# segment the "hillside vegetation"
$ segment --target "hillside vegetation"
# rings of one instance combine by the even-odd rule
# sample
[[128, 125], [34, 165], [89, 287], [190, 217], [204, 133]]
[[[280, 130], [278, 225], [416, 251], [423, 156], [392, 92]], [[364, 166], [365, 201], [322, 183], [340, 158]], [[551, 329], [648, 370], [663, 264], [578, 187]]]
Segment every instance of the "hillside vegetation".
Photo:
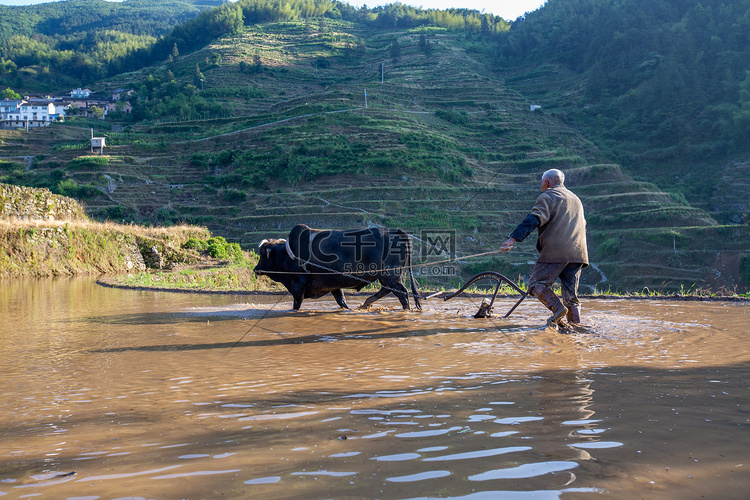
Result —
[[152, 46], [159, 38], [175, 26], [195, 16], [207, 8], [221, 4], [221, 0], [128, 0], [120, 3], [103, 0], [67, 0], [60, 2], [50, 2], [22, 7], [0, 5], [0, 85], [17, 87], [27, 92], [31, 90], [49, 91], [56, 86], [77, 86], [89, 84], [113, 71], [112, 65], [134, 51]]
[[496, 64], [517, 69], [507, 74], [506, 83], [585, 132], [612, 160], [620, 162], [627, 171], [638, 178], [656, 183], [664, 190], [681, 193], [691, 203], [706, 210], [722, 223], [741, 223], [750, 213], [747, 192], [750, 169], [750, 24], [750, 0], [703, 0], [699, 1], [655, 0], [549, 0], [544, 7], [511, 26], [499, 39]]
[[[241, 262], [241, 266], [233, 269], [233, 273], [244, 278], [243, 288], [251, 287], [257, 282], [248, 270], [255, 260], [242, 252], [237, 244], [228, 244], [224, 238], [211, 236], [205, 228], [181, 225], [165, 228], [145, 227], [90, 221], [80, 204], [73, 199], [53, 194], [47, 190], [0, 184], [0, 278], [13, 278], [133, 273], [141, 271], [173, 269], [210, 262], [216, 265], [230, 261]], [[218, 268], [214, 274], [225, 272]]]
[[[0, 182], [40, 186], [83, 199], [87, 212], [96, 219], [164, 225], [187, 223], [201, 225], [249, 249], [266, 237], [284, 237], [295, 224], [341, 228], [375, 224], [402, 228], [414, 235], [420, 260], [420, 279], [451, 287], [471, 273], [494, 268], [514, 278], [529, 271], [536, 254], [531, 238], [508, 256], [476, 255], [494, 251], [532, 206], [539, 191], [539, 175], [548, 168], [561, 168], [568, 176], [567, 185], [582, 198], [587, 214], [592, 265], [585, 273], [584, 284], [591, 288], [676, 290], [744, 287], [739, 267], [749, 241], [747, 225], [719, 223], [717, 212], [691, 202], [678, 191], [666, 192], [646, 177], [634, 178], [552, 104], [536, 100], [545, 84], [528, 80], [532, 67], [497, 65], [501, 30], [475, 13], [476, 27], [441, 26], [436, 11], [418, 18], [418, 10], [405, 9], [403, 18], [394, 14], [400, 7], [355, 11], [358, 17], [324, 15], [310, 18], [291, 15], [248, 24], [243, 10], [242, 25], [194, 51], [181, 50], [155, 65], [98, 82], [99, 89], [136, 88], [133, 114], [116, 117], [125, 128], [109, 131], [109, 122], [79, 121], [27, 133], [3, 132], [0, 155], [34, 158], [27, 166], [21, 158], [0, 162]], [[101, 157], [87, 153], [91, 126], [106, 134], [109, 146]], [[562, 68], [550, 84], [560, 95], [580, 77]], [[428, 238], [437, 233], [451, 239], [441, 255], [428, 246]], [[222, 9], [241, 9], [262, 3], [244, 1]], [[530, 105], [542, 103], [543, 109], [531, 112]], [[530, 92], [516, 86], [526, 79]]]

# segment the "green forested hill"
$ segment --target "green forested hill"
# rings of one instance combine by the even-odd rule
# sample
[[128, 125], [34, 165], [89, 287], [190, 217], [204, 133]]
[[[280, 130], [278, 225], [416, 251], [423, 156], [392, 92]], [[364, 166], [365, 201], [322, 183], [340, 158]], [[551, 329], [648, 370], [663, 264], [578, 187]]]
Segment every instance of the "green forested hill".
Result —
[[[112, 114], [106, 122], [75, 120], [43, 130], [1, 133], [0, 155], [31, 158], [30, 164], [10, 158], [0, 162], [0, 182], [39, 186], [84, 200], [88, 213], [97, 218], [165, 225], [183, 221], [201, 225], [249, 248], [266, 237], [282, 237], [299, 222], [319, 227], [351, 227], [374, 224], [402, 227], [413, 234], [421, 250], [431, 230], [451, 235], [463, 274], [493, 268], [514, 276], [526, 272], [535, 255], [532, 240], [511, 255], [484, 261], [459, 258], [496, 249], [533, 205], [542, 171], [556, 167], [568, 172], [570, 187], [582, 196], [587, 212], [592, 263], [583, 281], [592, 288], [676, 290], [709, 286], [713, 288], [742, 286], [739, 264], [750, 242], [746, 225], [719, 223], [715, 211], [688, 201], [677, 189], [669, 192], [655, 184], [673, 165], [660, 162], [653, 176], [633, 174], [612, 161], [613, 153], [599, 135], [583, 133], [574, 110], [587, 107], [586, 72], [551, 60], [542, 64], [530, 60], [501, 58], [507, 24], [498, 19], [467, 11], [422, 11], [397, 5], [373, 10], [347, 8], [324, 0], [297, 4], [293, 10], [282, 10], [282, 3], [245, 0], [209, 11], [177, 27], [140, 55], [157, 63], [97, 81], [96, 89], [134, 88], [132, 114]], [[102, 157], [88, 154], [89, 128], [107, 136], [108, 147]], [[322, 9], [305, 17], [303, 5]], [[454, 285], [460, 276], [450, 276], [443, 284]], [[531, 111], [530, 104], [542, 104], [542, 110]], [[747, 165], [736, 159], [738, 172]]]
[[[494, 35], [506, 30], [509, 24], [500, 17], [465, 9], [423, 10], [398, 4], [372, 9], [356, 9], [347, 4], [332, 0], [240, 0], [236, 2], [222, 2], [218, 0], [192, 0], [185, 2], [154, 0], [126, 0], [122, 2], [71, 0], [24, 7], [0, 6], [0, 85], [34, 87], [47, 91], [54, 86], [88, 83], [103, 76], [142, 68], [179, 54], [199, 49], [220, 36], [240, 33], [245, 25], [280, 20], [309, 19], [318, 16], [355, 21], [380, 29], [417, 26], [431, 24]], [[205, 9], [211, 5], [220, 5], [212, 9]]]
[[130, 0], [119, 2], [100, 0], [70, 0], [26, 6], [0, 6], [0, 83], [12, 86], [25, 86], [27, 90], [38, 87], [46, 92], [59, 85], [87, 84], [106, 75], [110, 64], [137, 49], [150, 46], [176, 25], [196, 16], [204, 9], [222, 4], [220, 0]]
[[739, 186], [729, 189], [723, 173], [728, 168], [741, 177], [749, 175], [744, 159], [750, 151], [750, 0], [700, 0], [549, 0], [543, 8], [526, 16], [501, 37], [497, 59], [498, 65], [520, 67], [506, 82], [582, 129], [609, 155], [638, 177], [656, 182], [664, 189], [678, 190], [692, 202], [713, 212], [719, 220], [739, 222], [748, 211], [748, 195], [737, 196], [731, 191], [746, 191], [747, 185], [741, 178]]

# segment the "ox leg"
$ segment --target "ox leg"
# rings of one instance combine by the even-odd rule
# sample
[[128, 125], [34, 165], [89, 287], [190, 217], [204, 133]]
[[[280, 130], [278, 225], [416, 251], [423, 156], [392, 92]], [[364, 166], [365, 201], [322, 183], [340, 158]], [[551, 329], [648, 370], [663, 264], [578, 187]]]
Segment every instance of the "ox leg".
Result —
[[300, 287], [296, 287], [289, 290], [292, 295], [293, 299], [293, 310], [296, 311], [300, 309], [304, 296], [304, 290]]
[[306, 295], [306, 289], [308, 284], [306, 280], [293, 280], [289, 285], [285, 285], [287, 289], [293, 298], [293, 310], [296, 311], [300, 309], [303, 300]]
[[347, 309], [349, 309], [349, 308], [345, 301], [343, 292], [340, 288], [331, 292], [337, 303], [340, 307]]
[[360, 307], [360, 309], [367, 309], [376, 301], [388, 294], [390, 291], [384, 288], [381, 288], [378, 292], [371, 296], [366, 299], [364, 303]]
[[408, 297], [408, 290], [403, 284], [399, 283], [397, 285], [393, 286], [394, 290], [393, 292], [396, 296], [401, 304], [404, 310], [408, 310], [410, 309]]
[[301, 295], [297, 296], [295, 296], [297, 295], [293, 296], [293, 310], [297, 311], [300, 309], [302, 302], [303, 298]]

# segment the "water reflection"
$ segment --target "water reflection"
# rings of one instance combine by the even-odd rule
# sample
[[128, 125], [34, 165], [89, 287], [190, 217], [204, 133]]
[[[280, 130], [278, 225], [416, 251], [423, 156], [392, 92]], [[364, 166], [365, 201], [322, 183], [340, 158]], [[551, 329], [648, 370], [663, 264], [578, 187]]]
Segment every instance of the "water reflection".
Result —
[[688, 303], [661, 309], [656, 303], [593, 303], [587, 312], [592, 320], [587, 333], [560, 335], [541, 329], [547, 313], [529, 304], [512, 321], [472, 319], [476, 306], [468, 302], [428, 305], [423, 313], [401, 312], [395, 302], [376, 312], [337, 311], [334, 303], [312, 301], [319, 310], [295, 315], [285, 311], [278, 297], [212, 296], [126, 291], [100, 288], [85, 280], [8, 283], [0, 297], [5, 321], [0, 327], [0, 369], [5, 377], [0, 393], [0, 493], [12, 498], [40, 494], [56, 498], [197, 497], [320, 498], [584, 498], [592, 495], [674, 497], [716, 493], [714, 478], [720, 478], [723, 495], [743, 494], [750, 482], [741, 472], [748, 443], [746, 382], [750, 369], [750, 351], [746, 334], [748, 307], [701, 303], [699, 315]]

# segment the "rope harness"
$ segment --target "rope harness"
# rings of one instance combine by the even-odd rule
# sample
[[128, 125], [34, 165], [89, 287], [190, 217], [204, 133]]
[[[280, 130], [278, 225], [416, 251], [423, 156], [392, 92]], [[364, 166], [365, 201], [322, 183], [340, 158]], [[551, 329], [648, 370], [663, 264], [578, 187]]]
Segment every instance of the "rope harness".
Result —
[[[356, 275], [358, 274], [371, 274], [380, 272], [405, 270], [451, 262], [455, 262], [455, 259], [446, 259], [441, 261], [390, 268], [380, 268], [367, 271], [352, 272], [338, 271], [320, 264], [309, 261], [295, 255], [288, 242], [284, 241], [286, 252], [292, 260], [299, 262], [305, 272], [268, 271], [264, 271], [265, 274], [288, 274], [311, 275], [338, 275], [348, 277], [362, 282], [367, 285], [373, 283]], [[492, 271], [486, 271], [477, 274], [471, 278], [458, 290], [444, 297], [446, 301], [459, 295], [475, 282], [485, 278], [495, 279], [497, 283], [492, 299], [488, 302], [484, 301], [475, 317], [489, 317], [495, 300], [502, 283], [506, 283], [521, 294], [520, 298], [502, 318], [506, 319], [528, 295], [528, 291], [523, 290], [511, 280], [502, 274]], [[500, 249], [466, 256], [462, 259], [469, 259], [499, 253]], [[404, 293], [402, 290], [396, 290], [381, 283], [380, 287], [396, 294]], [[322, 269], [327, 272], [313, 272], [308, 269], [308, 265]], [[446, 292], [438, 292], [420, 299], [426, 300]]]
[[[295, 255], [290, 246], [288, 241], [285, 241], [286, 252], [292, 260], [299, 262], [301, 267], [306, 271], [304, 272], [266, 271], [262, 271], [266, 274], [287, 274], [310, 275], [339, 275], [352, 278], [360, 281], [367, 285], [374, 283], [354, 274], [371, 274], [379, 272], [392, 271], [411, 269], [416, 266], [402, 266], [395, 268], [380, 268], [367, 271], [353, 272], [337, 271], [317, 263], [305, 260]], [[400, 294], [405, 293], [401, 290], [397, 290], [382, 284], [381, 281], [380, 287], [396, 294]], [[308, 264], [322, 269], [328, 272], [312, 272], [307, 269]], [[408, 288], [406, 295], [408, 300]]]
[[[338, 271], [310, 261], [306, 261], [294, 255], [290, 249], [286, 249], [291, 259], [301, 262], [301, 267], [306, 270], [303, 272], [277, 271], [263, 271], [264, 274], [294, 274], [305, 275], [309, 274], [316, 275], [329, 275], [334, 274], [339, 275], [343, 275], [359, 279], [354, 276], [356, 274], [371, 274], [377, 272], [381, 272], [414, 269], [424, 267], [433, 266], [446, 263], [456, 262], [458, 259], [446, 259], [427, 263], [408, 265], [392, 268], [380, 268], [364, 271], [352, 271], [350, 272]], [[500, 253], [502, 250], [494, 250], [492, 251], [469, 255], [461, 258], [462, 260], [466, 260], [478, 257]], [[329, 272], [312, 272], [307, 270], [306, 265], [308, 264], [316, 266]]]

